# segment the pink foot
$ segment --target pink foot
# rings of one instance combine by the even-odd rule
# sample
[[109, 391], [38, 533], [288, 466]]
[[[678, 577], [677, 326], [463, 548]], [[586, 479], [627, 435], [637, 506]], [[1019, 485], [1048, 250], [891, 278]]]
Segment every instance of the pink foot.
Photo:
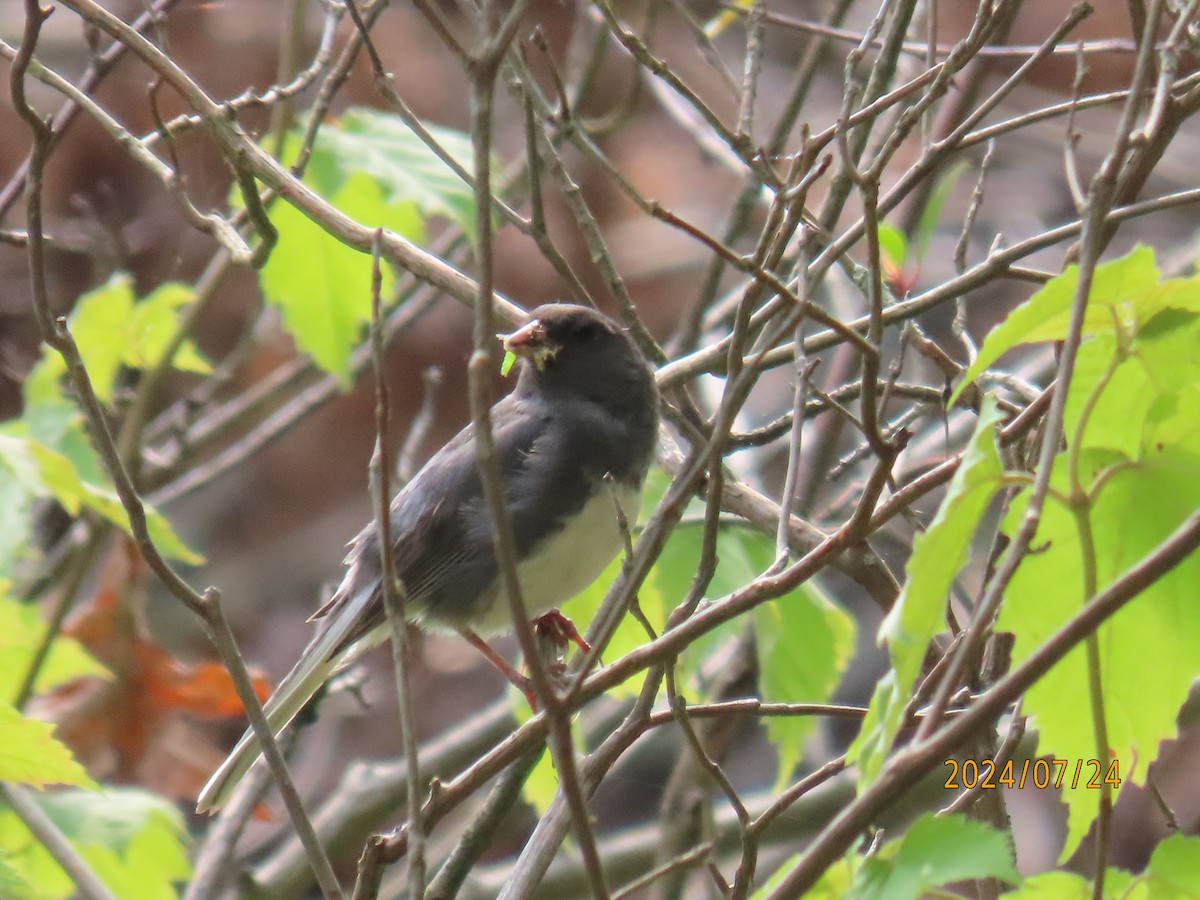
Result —
[[591, 648], [579, 632], [571, 619], [556, 609], [552, 609], [533, 621], [534, 628], [539, 635], [548, 637], [558, 642], [564, 649], [568, 641], [572, 642], [584, 653], [590, 652]]

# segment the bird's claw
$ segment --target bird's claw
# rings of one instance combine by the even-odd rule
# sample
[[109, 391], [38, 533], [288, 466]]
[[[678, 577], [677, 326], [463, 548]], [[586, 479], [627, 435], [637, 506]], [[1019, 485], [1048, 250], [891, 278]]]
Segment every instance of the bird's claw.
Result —
[[582, 636], [571, 619], [556, 609], [552, 609], [533, 621], [534, 628], [539, 637], [546, 637], [556, 641], [558, 645], [564, 649], [568, 641], [575, 644], [582, 652], [586, 653], [590, 652], [592, 648]]

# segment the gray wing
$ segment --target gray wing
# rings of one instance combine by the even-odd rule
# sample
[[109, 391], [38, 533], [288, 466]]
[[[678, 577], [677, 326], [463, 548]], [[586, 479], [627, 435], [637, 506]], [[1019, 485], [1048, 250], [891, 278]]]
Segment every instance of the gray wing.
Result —
[[[492, 525], [477, 468], [475, 443], [470, 425], [434, 455], [394, 500], [391, 509], [395, 567], [404, 587], [410, 614], [415, 620], [465, 627], [479, 610], [477, 603], [496, 578]], [[572, 411], [549, 407], [535, 398], [507, 397], [493, 409], [494, 439], [505, 483], [506, 504], [517, 540], [517, 552], [523, 555], [561, 525], [562, 519], [582, 507], [600, 473], [587, 470], [596, 447], [572, 437], [579, 432], [568, 423]], [[371, 585], [376, 596], [380, 572], [377, 530], [373, 523], [356, 537], [347, 558], [349, 569], [335, 596], [319, 614], [335, 619], [349, 600]], [[345, 632], [342, 647], [352, 643], [383, 621], [382, 599], [353, 610], [362, 620]]]

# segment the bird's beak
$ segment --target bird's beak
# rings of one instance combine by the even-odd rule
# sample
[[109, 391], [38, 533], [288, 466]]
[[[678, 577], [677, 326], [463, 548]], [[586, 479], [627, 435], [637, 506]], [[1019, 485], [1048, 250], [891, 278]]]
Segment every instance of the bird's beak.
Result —
[[542, 323], [535, 319], [510, 334], [497, 334], [496, 336], [502, 343], [505, 350], [529, 360], [540, 370], [544, 367], [547, 361], [553, 357], [559, 348], [550, 341]]

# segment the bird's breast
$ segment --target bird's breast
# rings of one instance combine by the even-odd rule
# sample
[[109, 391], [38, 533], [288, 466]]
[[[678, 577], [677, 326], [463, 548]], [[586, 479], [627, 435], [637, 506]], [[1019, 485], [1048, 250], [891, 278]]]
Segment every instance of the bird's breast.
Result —
[[[524, 604], [530, 617], [534, 618], [574, 597], [593, 583], [624, 547], [624, 537], [618, 522], [617, 503], [624, 513], [631, 528], [638, 517], [642, 486], [618, 482], [611, 485], [600, 481], [579, 510], [533, 548], [517, 568]], [[477, 631], [487, 635], [511, 631], [512, 625], [508, 602], [498, 582], [488, 590], [481, 606], [485, 609], [474, 623]]]

